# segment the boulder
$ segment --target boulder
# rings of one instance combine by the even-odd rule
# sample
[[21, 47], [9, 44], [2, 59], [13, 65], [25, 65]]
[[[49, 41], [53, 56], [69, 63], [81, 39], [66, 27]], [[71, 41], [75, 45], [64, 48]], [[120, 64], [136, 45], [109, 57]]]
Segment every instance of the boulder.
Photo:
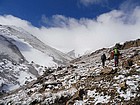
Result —
[[106, 67], [102, 69], [100, 74], [104, 74], [102, 75], [109, 74], [115, 74], [117, 72], [117, 68], [115, 69], [110, 68], [112, 67]]
[[108, 67], [106, 67], [101, 70], [101, 74], [110, 74], [112, 70], [112, 68]]
[[122, 49], [127, 49], [132, 47], [136, 47], [140, 46], [140, 39], [137, 39], [137, 40], [125, 42], [122, 47]]
[[120, 82], [119, 86], [121, 89], [121, 90], [125, 91], [127, 89], [127, 85], [125, 81], [121, 83]]
[[86, 93], [85, 89], [80, 89], [80, 90], [76, 92], [72, 98], [68, 101], [67, 101], [66, 105], [73, 105], [75, 100], [83, 100], [83, 97]]
[[128, 59], [122, 62], [122, 67], [128, 69], [133, 65], [133, 60], [132, 59]]

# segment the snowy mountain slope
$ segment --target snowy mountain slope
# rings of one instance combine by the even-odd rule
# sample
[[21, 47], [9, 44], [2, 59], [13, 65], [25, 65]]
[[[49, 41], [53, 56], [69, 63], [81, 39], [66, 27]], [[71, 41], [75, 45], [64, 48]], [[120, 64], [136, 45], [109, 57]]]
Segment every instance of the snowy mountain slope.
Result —
[[[58, 64], [67, 64], [71, 59], [72, 61], [72, 58], [65, 54], [47, 45], [43, 43], [35, 37], [29, 33], [24, 30], [20, 28], [18, 28], [14, 26], [2, 26], [4, 25], [0, 26], [0, 32], [1, 34], [6, 36], [9, 37], [16, 37], [21, 40], [22, 40], [30, 45], [30, 47], [31, 47], [37, 50], [42, 52], [43, 53], [45, 54], [43, 55], [49, 56], [47, 58], [54, 60], [52, 61]], [[37, 52], [38, 54], [39, 56], [39, 52]]]
[[[35, 80], [37, 75], [39, 74], [36, 72], [37, 74], [36, 75], [31, 73], [30, 70], [30, 66], [28, 66], [24, 64], [12, 64], [14, 63], [6, 59], [4, 59], [0, 61], [0, 88], [1, 88], [0, 92], [4, 90], [5, 91], [10, 91], [16, 89], [25, 84], [26, 81], [30, 81]], [[5, 85], [5, 87], [2, 86]]]
[[18, 28], [14, 26], [10, 26], [0, 25], [0, 49], [1, 47], [0, 54], [0, 92], [4, 87], [4, 91], [6, 86], [6, 91], [10, 91], [14, 89], [18, 88], [24, 85], [26, 81], [27, 82], [28, 82], [34, 79], [34, 80], [40, 75], [42, 75], [46, 68], [47, 67], [54, 66], [60, 64], [64, 64], [68, 63], [71, 58], [67, 56], [67, 55], [48, 46], [43, 43], [35, 37], [22, 29]]
[[[121, 46], [121, 47], [120, 51], [122, 55], [118, 67], [114, 67], [114, 60], [110, 60], [112, 59], [106, 61], [106, 66], [104, 69], [102, 66], [100, 58], [103, 52], [107, 55], [108, 59], [110, 55], [110, 51], [112, 51], [112, 48], [104, 48], [96, 51], [88, 55], [81, 56], [80, 58], [76, 59], [71, 62], [71, 65], [57, 68], [57, 70], [53, 68], [48, 69], [44, 74], [35, 81], [33, 81], [27, 85], [23, 90], [23, 88], [18, 91], [15, 91], [9, 95], [5, 96], [6, 97], [1, 97], [0, 102], [2, 104], [11, 104], [15, 105], [18, 104], [25, 105], [23, 104], [32, 105], [38, 104], [41, 105], [86, 105], [96, 105], [100, 104], [111, 105], [119, 105], [117, 104], [124, 105], [122, 104], [129, 105], [139, 105], [140, 101], [140, 65], [140, 40], [138, 40], [136, 45], [133, 44], [137, 41], [134, 41], [130, 46], [130, 43], [126, 45]], [[129, 65], [127, 61], [132, 59], [133, 65]]]
[[36, 76], [39, 76], [38, 72], [35, 69], [35, 68], [30, 65], [28, 65], [26, 60], [21, 53], [17, 47], [12, 43], [8, 40], [14, 40], [12, 39], [8, 39], [5, 37], [1, 35], [0, 36], [0, 49], [1, 47], [0, 54], [0, 85], [4, 84], [4, 88], [3, 86], [0, 86], [2, 89], [0, 91], [4, 89], [5, 91], [9, 91], [20, 87], [21, 84], [22, 86], [25, 82], [25, 81], [29, 80], [29, 81], [36, 78]]

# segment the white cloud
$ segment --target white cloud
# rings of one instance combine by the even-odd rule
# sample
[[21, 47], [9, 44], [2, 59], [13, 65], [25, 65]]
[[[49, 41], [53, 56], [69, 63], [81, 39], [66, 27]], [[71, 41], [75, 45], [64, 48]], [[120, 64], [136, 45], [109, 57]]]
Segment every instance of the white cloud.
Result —
[[125, 12], [129, 12], [129, 13], [133, 12], [133, 11], [136, 7], [140, 5], [140, 2], [137, 0], [126, 0], [120, 5], [120, 9]]
[[107, 0], [80, 0], [81, 3], [86, 6], [94, 4], [100, 4], [107, 3], [109, 1]]
[[[50, 20], [52, 23], [52, 27], [47, 28], [42, 26], [41, 28], [38, 28], [31, 25], [28, 21], [15, 17], [11, 15], [0, 16], [0, 24], [13, 25], [23, 28], [37, 37], [45, 43], [54, 47], [64, 52], [67, 52], [73, 49], [74, 49], [79, 53], [83, 53], [88, 50], [95, 50], [104, 47], [108, 47], [113, 45], [118, 42], [123, 42], [127, 40], [130, 40], [140, 38], [140, 29], [139, 31], [140, 23], [140, 7], [136, 7], [131, 14], [128, 14], [122, 11], [116, 10], [103, 14], [97, 17], [97, 19], [92, 19], [82, 18], [79, 20], [73, 18], [67, 17], [60, 15], [54, 15]], [[49, 18], [44, 16], [44, 22], [47, 18], [49, 22]]]

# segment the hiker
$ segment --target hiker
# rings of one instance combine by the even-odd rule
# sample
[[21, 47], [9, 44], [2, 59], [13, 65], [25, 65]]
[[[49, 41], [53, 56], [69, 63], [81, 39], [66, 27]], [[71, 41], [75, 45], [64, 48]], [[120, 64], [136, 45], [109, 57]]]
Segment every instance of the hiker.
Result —
[[101, 57], [102, 64], [103, 68], [105, 66], [106, 56], [104, 53]]
[[120, 53], [117, 48], [118, 47], [115, 47], [113, 53], [114, 51], [114, 61], [115, 67], [117, 67], [119, 62], [119, 57]]
[[110, 57], [109, 60], [115, 59], [114, 58], [114, 51], [111, 51]]

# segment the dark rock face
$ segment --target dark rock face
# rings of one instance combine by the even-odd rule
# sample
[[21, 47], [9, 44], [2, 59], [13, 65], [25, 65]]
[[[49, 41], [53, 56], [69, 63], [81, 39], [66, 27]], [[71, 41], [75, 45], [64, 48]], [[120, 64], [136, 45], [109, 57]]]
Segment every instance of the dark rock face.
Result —
[[83, 96], [86, 95], [86, 90], [85, 89], [81, 89], [77, 91], [70, 100], [67, 101], [66, 105], [73, 105], [76, 99], [77, 100], [83, 100]]
[[6, 49], [0, 51], [0, 59], [7, 59], [13, 62], [18, 63], [24, 63], [26, 61], [24, 57], [19, 50], [16, 45], [15, 46], [12, 42], [8, 41], [12, 39], [9, 39], [1, 35], [0, 36], [0, 41], [1, 47], [5, 47]]
[[122, 47], [122, 45], [118, 43], [116, 43], [115, 47], [118, 47], [116, 48], [121, 49]]
[[122, 49], [127, 49], [131, 47], [136, 47], [140, 46], [140, 39], [138, 39], [134, 41], [129, 41], [124, 43], [121, 48]]
[[38, 100], [36, 99], [29, 104], [30, 105], [35, 105], [39, 104]]
[[61, 96], [60, 98], [55, 100], [55, 104], [53, 105], [61, 105], [59, 104], [63, 105], [66, 105], [66, 102], [71, 98], [69, 96], [65, 97], [66, 96]]
[[128, 59], [122, 62], [122, 67], [128, 69], [133, 65], [133, 60], [132, 59]]
[[79, 92], [79, 96], [82, 100], [83, 99], [83, 95], [86, 95], [86, 91], [84, 89], [80, 89]]

